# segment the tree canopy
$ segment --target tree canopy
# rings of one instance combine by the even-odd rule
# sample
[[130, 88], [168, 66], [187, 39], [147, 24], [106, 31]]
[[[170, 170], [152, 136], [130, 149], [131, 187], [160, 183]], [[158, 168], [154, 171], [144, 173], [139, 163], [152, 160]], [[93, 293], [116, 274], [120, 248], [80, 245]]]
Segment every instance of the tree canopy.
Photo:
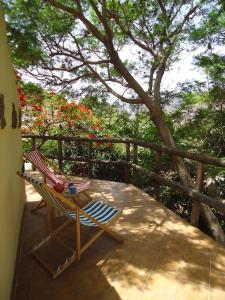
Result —
[[207, 1], [101, 1], [45, 1], [29, 0], [25, 1], [17, 0], [15, 1], [6, 1], [5, 8], [7, 15], [11, 42], [16, 65], [29, 73], [35, 74], [36, 78], [54, 86], [73, 87], [78, 81], [82, 80], [82, 87], [78, 90], [85, 93], [110, 93], [121, 100], [130, 103], [137, 103], [148, 104], [147, 96], [155, 101], [160, 102], [159, 90], [162, 77], [165, 71], [176, 58], [183, 46], [183, 42], [190, 29], [195, 23], [194, 18], [199, 15]]

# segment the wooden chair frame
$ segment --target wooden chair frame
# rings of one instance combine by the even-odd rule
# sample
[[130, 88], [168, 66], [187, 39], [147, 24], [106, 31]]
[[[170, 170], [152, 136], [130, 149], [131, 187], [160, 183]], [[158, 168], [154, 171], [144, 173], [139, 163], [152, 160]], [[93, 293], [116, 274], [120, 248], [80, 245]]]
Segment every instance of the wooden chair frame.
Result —
[[[70, 219], [68, 220], [56, 229], [49, 234], [48, 237], [43, 240], [35, 246], [31, 253], [32, 253], [39, 262], [51, 273], [53, 278], [57, 277], [63, 272], [75, 261], [79, 261], [82, 254], [87, 249], [95, 242], [98, 237], [104, 233], [116, 240], [120, 242], [123, 242], [123, 237], [109, 228], [108, 226], [115, 221], [121, 216], [122, 212], [121, 211], [105, 225], [100, 223], [87, 213], [75, 203], [71, 201], [71, 199], [66, 197], [62, 194], [57, 193], [56, 191], [46, 184], [43, 184], [44, 188], [55, 197], [64, 205], [70, 209], [76, 212], [76, 218], [74, 221]], [[71, 250], [71, 256], [67, 257], [63, 264], [59, 265], [56, 271], [53, 271], [46, 262], [44, 262], [41, 258], [36, 252], [36, 251], [52, 238], [56, 238], [62, 245], [64, 247]], [[80, 218], [80, 214], [86, 217], [96, 225], [100, 230], [88, 241], [83, 245], [81, 245], [81, 237]], [[76, 246], [76, 250], [70, 247], [60, 240], [56, 235], [63, 230], [67, 226], [73, 222], [75, 226]]]
[[[105, 234], [119, 242], [123, 242], [123, 237], [109, 228], [109, 226], [121, 216], [122, 212], [121, 210], [105, 224], [100, 223], [93, 217], [85, 211], [75, 202], [70, 198], [61, 193], [56, 192], [54, 189], [45, 183], [41, 183], [41, 187], [54, 197], [60, 204], [64, 209], [75, 212], [76, 218], [71, 218], [65, 214], [68, 219], [61, 225], [53, 231], [50, 232], [48, 236], [35, 245], [31, 252], [31, 253], [51, 274], [53, 278], [57, 277], [69, 267], [74, 261], [79, 261], [83, 252], [89, 248], [96, 240], [99, 237], [104, 233]], [[56, 271], [52, 269], [47, 262], [43, 260], [41, 256], [37, 252], [37, 250], [44, 246], [50, 239], [55, 239], [65, 248], [71, 252], [71, 255], [67, 257], [63, 263], [58, 265]], [[92, 237], [83, 245], [81, 245], [81, 235], [80, 216], [81, 214], [93, 223], [99, 228], [98, 232]], [[75, 234], [76, 240], [76, 248], [74, 249], [69, 246], [62, 241], [57, 235], [67, 226], [72, 223], [74, 223]], [[52, 222], [52, 208], [49, 202], [46, 199], [47, 207], [47, 218]], [[17, 172], [17, 174], [24, 178], [20, 172]]]

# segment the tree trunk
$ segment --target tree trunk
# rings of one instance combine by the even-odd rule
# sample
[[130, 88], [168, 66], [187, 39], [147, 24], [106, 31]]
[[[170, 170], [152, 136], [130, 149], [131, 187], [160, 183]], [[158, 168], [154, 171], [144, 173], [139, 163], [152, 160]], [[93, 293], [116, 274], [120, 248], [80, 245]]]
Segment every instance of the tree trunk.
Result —
[[203, 231], [209, 235], [219, 243], [224, 246], [225, 246], [225, 235], [223, 230], [220, 225], [218, 220], [209, 207], [204, 204], [201, 204], [200, 217], [200, 227]]
[[[210, 209], [210, 215], [207, 210], [202, 211], [202, 207], [201, 210], [201, 219], [200, 219], [205, 230], [209, 235], [214, 237], [219, 243], [225, 246], [225, 236], [224, 232], [219, 223], [216, 217], [212, 212]], [[214, 198], [218, 199], [218, 201], [225, 201], [220, 197], [218, 196], [216, 183], [215, 183], [214, 179], [210, 178], [209, 177], [206, 184], [208, 190], [208, 194]], [[203, 208], [206, 205], [202, 205]], [[206, 208], [208, 208], [207, 205]]]
[[[204, 204], [201, 204], [200, 211], [200, 217], [201, 227], [206, 229], [206, 233], [210, 235], [211, 237], [224, 246], [225, 246], [225, 236], [224, 232], [219, 223], [216, 217], [208, 206]], [[166, 146], [176, 148], [176, 146], [164, 117], [162, 111], [160, 107], [155, 107], [155, 110], [151, 112], [151, 117], [159, 131], [160, 135]], [[173, 157], [173, 160], [177, 168], [180, 177], [183, 184], [193, 188], [195, 188], [195, 185], [187, 169], [183, 159], [179, 157]]]

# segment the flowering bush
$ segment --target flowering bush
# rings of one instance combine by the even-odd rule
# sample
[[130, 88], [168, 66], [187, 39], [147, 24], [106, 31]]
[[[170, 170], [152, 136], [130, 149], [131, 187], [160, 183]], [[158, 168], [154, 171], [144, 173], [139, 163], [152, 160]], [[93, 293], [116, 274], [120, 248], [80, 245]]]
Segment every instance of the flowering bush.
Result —
[[[22, 134], [50, 135], [54, 134], [72, 136], [86, 136], [90, 138], [108, 138], [110, 137], [101, 125], [103, 122], [97, 118], [89, 107], [77, 101], [76, 99], [67, 99], [61, 94], [51, 91], [47, 91], [32, 83], [24, 83], [19, 75], [16, 75], [17, 89], [22, 110]], [[112, 143], [105, 144], [101, 141], [99, 141], [94, 143], [96, 147], [108, 147], [112, 147]]]

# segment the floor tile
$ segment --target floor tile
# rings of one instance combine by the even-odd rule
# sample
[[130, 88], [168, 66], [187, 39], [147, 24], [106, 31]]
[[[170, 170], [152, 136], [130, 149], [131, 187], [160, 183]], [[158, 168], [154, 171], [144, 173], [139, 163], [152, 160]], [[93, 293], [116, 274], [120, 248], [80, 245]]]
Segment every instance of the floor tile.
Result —
[[179, 284], [179, 285], [176, 292], [175, 300], [189, 300], [193, 299], [200, 300], [208, 300], [208, 294], [209, 292], [208, 285], [201, 284], [197, 283], [194, 283], [190, 281], [181, 281]]
[[107, 300], [139, 300], [141, 299], [142, 291], [136, 287], [134, 286], [129, 286], [122, 284], [118, 282], [118, 284], [116, 284], [110, 292], [105, 298], [102, 299]]
[[158, 294], [165, 297], [171, 298], [175, 294], [178, 284], [178, 276], [179, 274], [175, 272], [167, 272], [161, 273], [153, 272], [149, 277], [147, 280], [147, 283], [144, 290], [149, 291]]
[[142, 300], [172, 300], [172, 297], [162, 296], [164, 295], [153, 293], [148, 291], [144, 291], [144, 292], [141, 298], [139, 299]]
[[208, 284], [209, 280], [209, 274], [210, 270], [208, 265], [204, 266], [198, 265], [198, 263], [195, 264], [195, 261], [194, 261], [190, 263], [184, 262], [183, 267], [182, 267], [180, 276], [182, 281], [183, 280], [191, 281], [194, 283], [198, 283], [196, 282]]
[[221, 272], [213, 271], [211, 269], [210, 276], [210, 286], [212, 289], [216, 289], [221, 290], [225, 292], [225, 273]]
[[211, 289], [210, 292], [210, 298], [208, 299], [213, 300], [225, 300], [225, 291], [218, 290], [214, 289]]

